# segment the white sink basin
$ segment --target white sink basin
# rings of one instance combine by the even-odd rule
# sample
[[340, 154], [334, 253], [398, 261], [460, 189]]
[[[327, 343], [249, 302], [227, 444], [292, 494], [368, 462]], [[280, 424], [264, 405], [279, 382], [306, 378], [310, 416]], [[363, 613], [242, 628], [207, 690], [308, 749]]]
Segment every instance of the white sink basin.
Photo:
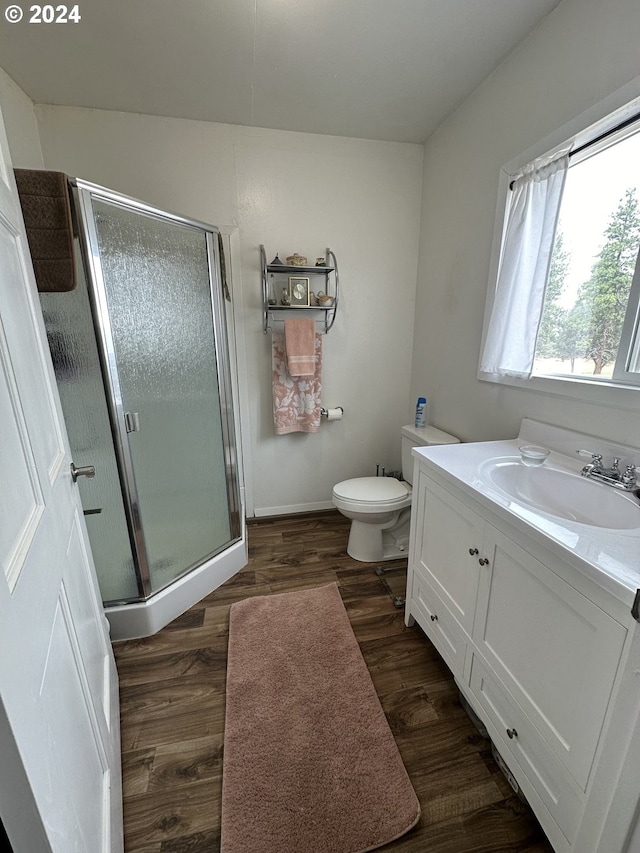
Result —
[[640, 504], [636, 498], [605, 484], [598, 483], [571, 471], [553, 467], [547, 464], [537, 467], [529, 467], [514, 458], [486, 460], [480, 467], [479, 474], [484, 481], [516, 501], [550, 515], [592, 526], [613, 529], [628, 530], [640, 528]]

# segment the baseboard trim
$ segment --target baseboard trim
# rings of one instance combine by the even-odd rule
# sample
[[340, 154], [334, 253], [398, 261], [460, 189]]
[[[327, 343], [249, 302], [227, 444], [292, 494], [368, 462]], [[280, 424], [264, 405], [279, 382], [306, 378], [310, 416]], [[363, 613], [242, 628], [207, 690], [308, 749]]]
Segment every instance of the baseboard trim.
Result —
[[273, 516], [284, 515], [289, 515], [333, 509], [335, 505], [330, 501], [292, 505], [268, 507], [254, 507], [254, 513], [255, 517]]

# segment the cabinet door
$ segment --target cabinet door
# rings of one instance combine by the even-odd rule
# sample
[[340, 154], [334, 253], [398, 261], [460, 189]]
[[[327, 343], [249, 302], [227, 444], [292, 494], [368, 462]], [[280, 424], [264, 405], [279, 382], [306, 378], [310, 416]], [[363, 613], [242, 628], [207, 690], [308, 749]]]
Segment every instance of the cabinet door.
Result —
[[581, 787], [586, 787], [612, 690], [626, 635], [626, 629], [547, 567], [503, 534], [487, 525], [484, 551], [489, 560], [480, 583], [474, 640], [483, 657]]
[[412, 561], [427, 579], [442, 601], [469, 636], [472, 632], [478, 581], [481, 572], [483, 520], [463, 503], [445, 490], [434, 486], [431, 480], [421, 471], [418, 481], [418, 499], [416, 505], [415, 541], [412, 551]]

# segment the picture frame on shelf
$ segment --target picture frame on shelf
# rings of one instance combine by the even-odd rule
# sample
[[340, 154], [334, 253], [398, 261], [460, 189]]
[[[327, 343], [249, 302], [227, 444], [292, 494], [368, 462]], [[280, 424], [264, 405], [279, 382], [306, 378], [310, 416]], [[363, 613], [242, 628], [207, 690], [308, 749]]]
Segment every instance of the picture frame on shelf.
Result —
[[288, 289], [290, 304], [291, 307], [310, 307], [310, 277], [289, 276], [288, 281]]

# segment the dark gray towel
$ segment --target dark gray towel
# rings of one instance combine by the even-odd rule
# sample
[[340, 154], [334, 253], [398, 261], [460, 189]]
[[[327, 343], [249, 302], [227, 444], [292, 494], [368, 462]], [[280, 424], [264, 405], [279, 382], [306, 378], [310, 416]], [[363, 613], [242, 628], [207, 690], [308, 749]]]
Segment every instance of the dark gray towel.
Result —
[[67, 292], [73, 290], [76, 284], [73, 250], [73, 232], [67, 175], [60, 172], [38, 170], [14, 169], [38, 290], [42, 292]]

